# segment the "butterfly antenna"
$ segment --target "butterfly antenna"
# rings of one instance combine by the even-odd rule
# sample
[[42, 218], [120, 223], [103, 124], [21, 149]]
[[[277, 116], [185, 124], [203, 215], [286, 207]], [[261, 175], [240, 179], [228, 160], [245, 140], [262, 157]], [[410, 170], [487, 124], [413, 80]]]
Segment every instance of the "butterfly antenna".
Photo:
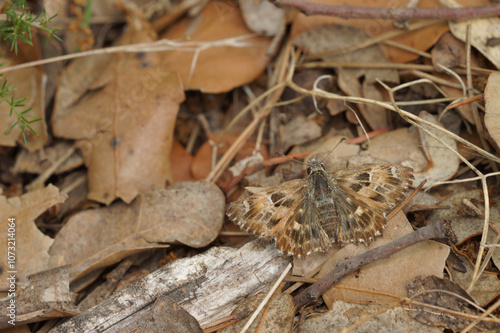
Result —
[[320, 163], [323, 163], [328, 157], [342, 142], [346, 141], [346, 138], [344, 137], [339, 140], [339, 141], [335, 146], [323, 159]]

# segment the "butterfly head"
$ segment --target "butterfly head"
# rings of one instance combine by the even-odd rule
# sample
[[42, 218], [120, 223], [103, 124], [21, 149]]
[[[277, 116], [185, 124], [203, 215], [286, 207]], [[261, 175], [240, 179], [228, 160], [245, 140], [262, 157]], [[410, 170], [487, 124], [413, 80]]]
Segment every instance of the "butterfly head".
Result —
[[317, 171], [324, 172], [325, 170], [325, 169], [324, 165], [314, 158], [311, 158], [307, 164], [307, 173], [310, 177], [313, 173], [319, 172]]

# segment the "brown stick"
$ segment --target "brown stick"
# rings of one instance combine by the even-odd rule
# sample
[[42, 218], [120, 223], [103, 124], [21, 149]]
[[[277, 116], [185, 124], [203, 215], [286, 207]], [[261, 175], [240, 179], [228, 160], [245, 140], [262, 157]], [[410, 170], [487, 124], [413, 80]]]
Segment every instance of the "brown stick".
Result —
[[327, 274], [315, 283], [299, 294], [294, 297], [296, 308], [302, 307], [312, 301], [316, 300], [330, 288], [334, 285], [338, 283], [341, 279], [358, 270], [364, 266], [381, 259], [387, 258], [396, 253], [404, 249], [420, 242], [432, 239], [446, 238], [446, 229], [443, 223], [439, 220], [435, 220], [430, 224], [407, 235], [376, 248], [370, 250], [360, 255], [339, 262], [334, 269]]
[[294, 8], [302, 12], [306, 15], [323, 15], [339, 17], [347, 19], [352, 18], [389, 19], [397, 20], [414, 19], [452, 19], [456, 20], [466, 18], [492, 17], [500, 15], [500, 4], [494, 4], [485, 6], [481, 6], [460, 8], [407, 8], [400, 7], [396, 8], [364, 7], [344, 5], [333, 6], [309, 2], [302, 0], [271, 0], [269, 1], [279, 7], [287, 7]]

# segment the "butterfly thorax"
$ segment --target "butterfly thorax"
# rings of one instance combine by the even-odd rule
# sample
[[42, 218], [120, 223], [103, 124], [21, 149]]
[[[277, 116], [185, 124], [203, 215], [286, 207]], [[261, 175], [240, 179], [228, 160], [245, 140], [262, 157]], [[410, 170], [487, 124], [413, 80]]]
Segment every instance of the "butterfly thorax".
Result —
[[316, 160], [311, 158], [307, 172], [310, 179], [309, 185], [310, 189], [309, 193], [312, 199], [313, 198], [318, 202], [325, 200], [329, 201], [331, 189], [329, 187], [328, 176], [323, 165]]

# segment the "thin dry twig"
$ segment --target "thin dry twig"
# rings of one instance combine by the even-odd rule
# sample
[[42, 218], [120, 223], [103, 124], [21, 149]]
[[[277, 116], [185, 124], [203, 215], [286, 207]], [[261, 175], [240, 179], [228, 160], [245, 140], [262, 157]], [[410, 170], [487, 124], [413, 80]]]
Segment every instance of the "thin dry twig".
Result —
[[294, 8], [302, 12], [306, 15], [323, 15], [339, 17], [347, 19], [354, 18], [387, 19], [396, 20], [419, 19], [451, 19], [455, 20], [467, 18], [471, 18], [490, 17], [500, 15], [500, 4], [495, 4], [484, 6], [457, 8], [415, 8], [401, 7], [397, 8], [367, 7], [344, 5], [328, 5], [310, 2], [302, 0], [269, 0], [279, 7], [287, 7]]
[[[24, 63], [17, 65], [0, 68], [0, 74], [12, 71], [61, 61], [70, 60], [83, 57], [126, 52], [131, 53], [153, 52], [174, 51], [197, 52], [211, 48], [220, 47], [250, 47], [256, 45], [249, 39], [256, 37], [256, 34], [249, 34], [240, 36], [213, 41], [207, 42], [188, 41], [184, 42], [180, 42], [164, 39], [147, 43], [141, 43], [122, 45], [99, 49], [69, 54], [61, 56]], [[192, 66], [197, 62], [193, 59]]]

